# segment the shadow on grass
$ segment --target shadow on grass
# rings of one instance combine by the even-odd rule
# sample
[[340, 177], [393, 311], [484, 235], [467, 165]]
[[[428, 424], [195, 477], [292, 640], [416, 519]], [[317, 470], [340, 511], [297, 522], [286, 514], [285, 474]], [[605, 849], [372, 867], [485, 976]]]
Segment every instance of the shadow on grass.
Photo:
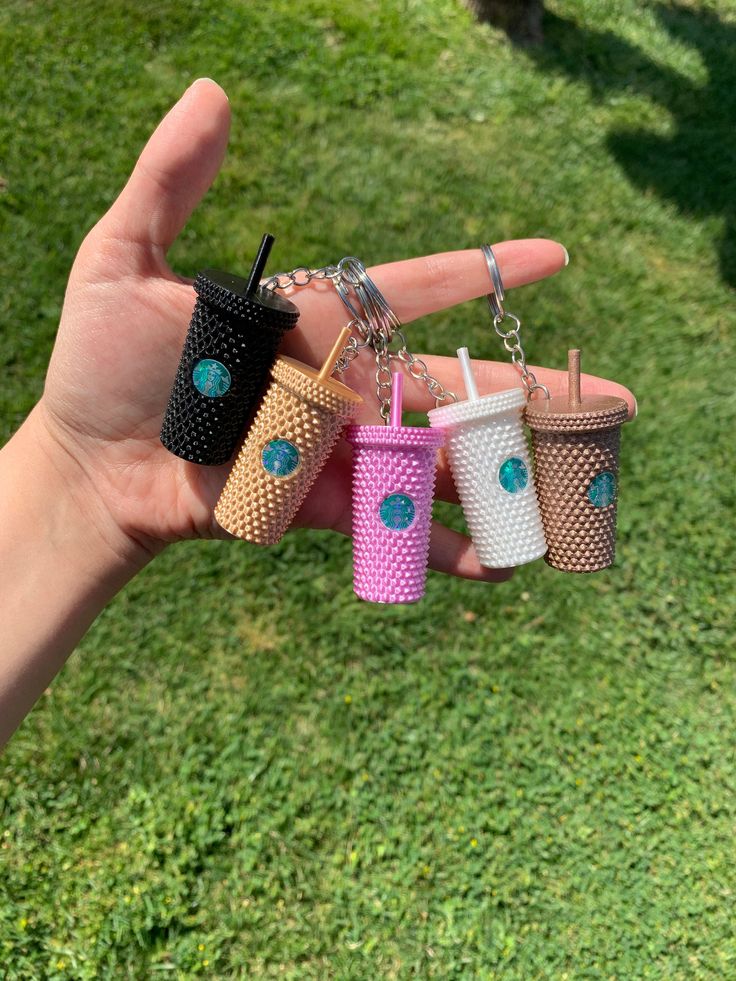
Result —
[[736, 67], [736, 24], [726, 24], [711, 11], [675, 5], [655, 7], [658, 20], [675, 40], [698, 50], [707, 71], [707, 80], [702, 86], [647, 56], [634, 45], [608, 31], [591, 30], [548, 12], [544, 20], [545, 44], [527, 51], [541, 68], [567, 74], [570, 78], [587, 83], [593, 94], [619, 89], [642, 93], [666, 109], [672, 116], [672, 136], [662, 136], [643, 129], [618, 130], [610, 133], [607, 142], [611, 152], [635, 186], [652, 191], [664, 199], [673, 202], [682, 214], [697, 218], [722, 217], [725, 226], [719, 248], [721, 277], [731, 286], [736, 286]]

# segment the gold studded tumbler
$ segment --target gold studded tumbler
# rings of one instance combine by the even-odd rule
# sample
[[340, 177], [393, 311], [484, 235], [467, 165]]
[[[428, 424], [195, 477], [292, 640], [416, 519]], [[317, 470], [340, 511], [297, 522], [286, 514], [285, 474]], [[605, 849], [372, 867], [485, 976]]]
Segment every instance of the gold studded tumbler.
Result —
[[335, 348], [320, 372], [303, 363], [287, 357], [278, 358], [271, 371], [272, 379], [246, 438], [239, 452], [215, 509], [215, 517], [223, 528], [239, 538], [262, 545], [276, 544], [287, 530], [318, 474], [325, 464], [344, 427], [356, 414], [363, 402], [362, 398], [342, 383], [329, 377], [336, 358]]

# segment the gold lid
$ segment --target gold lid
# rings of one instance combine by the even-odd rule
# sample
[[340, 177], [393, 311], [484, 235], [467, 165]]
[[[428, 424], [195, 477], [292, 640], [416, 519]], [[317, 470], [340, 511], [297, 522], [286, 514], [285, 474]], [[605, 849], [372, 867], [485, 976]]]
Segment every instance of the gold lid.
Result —
[[568, 395], [530, 401], [527, 405], [524, 414], [526, 422], [532, 430], [552, 432], [575, 432], [592, 431], [613, 428], [622, 424], [628, 418], [628, 407], [626, 401], [616, 396], [594, 395], [585, 397], [581, 396], [580, 379], [580, 350], [569, 350], [568, 355]]
[[358, 408], [364, 401], [361, 396], [342, 383], [330, 377], [320, 378], [318, 371], [305, 363], [286, 357], [279, 357], [274, 364], [272, 370], [272, 377], [299, 398], [322, 407], [334, 413], [353, 417]]

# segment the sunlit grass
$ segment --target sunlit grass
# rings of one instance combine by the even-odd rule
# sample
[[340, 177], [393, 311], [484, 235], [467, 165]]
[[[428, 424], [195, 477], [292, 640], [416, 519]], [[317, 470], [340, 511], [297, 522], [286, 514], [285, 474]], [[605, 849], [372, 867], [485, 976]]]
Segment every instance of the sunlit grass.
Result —
[[[521, 53], [451, 0], [214, 2], [9, 2], [0, 10], [0, 57], [6, 66], [0, 115], [0, 214], [3, 248], [0, 422], [8, 436], [41, 392], [69, 265], [85, 231], [111, 201], [158, 117], [196, 75], [211, 75], [225, 86], [234, 108], [231, 149], [220, 177], [174, 251], [174, 263], [186, 275], [207, 264], [241, 270], [266, 227], [277, 235], [276, 265], [320, 264], [350, 253], [377, 262], [509, 237], [549, 235], [567, 244], [572, 264], [555, 279], [510, 294], [532, 360], [562, 366], [568, 345], [582, 345], [587, 370], [625, 382], [639, 397], [640, 417], [624, 431], [619, 553], [616, 568], [593, 577], [565, 577], [536, 562], [497, 588], [430, 577], [426, 601], [410, 609], [361, 606], [351, 594], [349, 542], [316, 532], [297, 532], [271, 551], [231, 543], [192, 543], [169, 550], [112, 604], [10, 745], [1, 775], [0, 974], [7, 978], [219, 977], [278, 978], [721, 979], [736, 975], [733, 927], [736, 699], [734, 695], [732, 547], [734, 394], [726, 366], [733, 351], [733, 181], [721, 163], [733, 150], [733, 14], [727, 1], [676, 8], [586, 0], [550, 3], [543, 49]], [[502, 357], [481, 301], [410, 326], [414, 346], [446, 354], [466, 342], [477, 356]], [[697, 155], [683, 144], [687, 132], [697, 136]]]

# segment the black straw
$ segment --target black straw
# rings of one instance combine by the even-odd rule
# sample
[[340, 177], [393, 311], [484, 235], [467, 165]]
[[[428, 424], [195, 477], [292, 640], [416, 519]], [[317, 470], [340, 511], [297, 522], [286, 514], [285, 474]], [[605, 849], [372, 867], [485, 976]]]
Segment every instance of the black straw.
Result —
[[267, 262], [272, 247], [275, 240], [273, 236], [266, 232], [263, 237], [248, 280], [245, 293], [247, 295], [252, 295], [258, 286]]

